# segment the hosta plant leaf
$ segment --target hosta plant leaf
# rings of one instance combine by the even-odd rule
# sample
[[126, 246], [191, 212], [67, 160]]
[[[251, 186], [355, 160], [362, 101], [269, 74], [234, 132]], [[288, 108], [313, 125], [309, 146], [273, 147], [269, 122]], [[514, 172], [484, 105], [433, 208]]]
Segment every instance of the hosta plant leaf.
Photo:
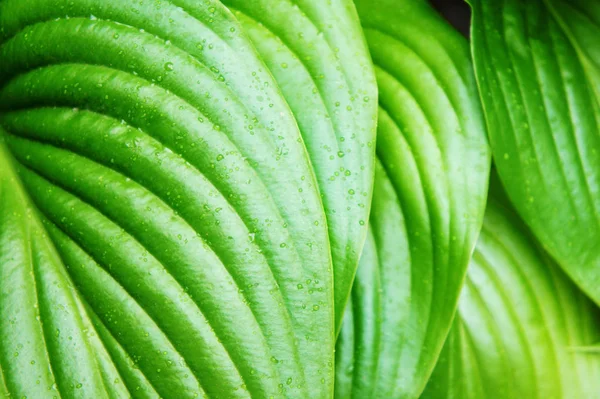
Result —
[[[325, 157], [302, 140], [317, 136], [319, 126], [304, 129], [300, 112], [321, 117], [323, 106], [307, 100], [302, 109], [289, 107], [280, 88], [233, 14], [218, 1], [42, 0], [0, 2], [0, 99], [2, 136], [12, 155], [2, 154], [2, 163], [13, 157], [20, 181], [10, 172], [8, 182], [25, 187], [1, 212], [6, 220], [0, 254], [11, 254], [11, 248], [23, 248], [21, 257], [48, 257], [52, 273], [34, 275], [39, 284], [60, 285], [51, 296], [38, 294], [39, 309], [23, 316], [36, 336], [31, 339], [9, 316], [0, 320], [2, 334], [23, 334], [21, 353], [45, 350], [51, 369], [42, 384], [65, 397], [266, 398], [291, 397], [329, 398], [333, 388], [334, 304], [330, 237], [348, 246], [348, 254], [359, 253], [365, 227], [357, 221], [352, 226], [329, 228], [320, 193], [324, 173], [348, 177], [360, 201], [324, 187], [330, 201], [336, 196], [355, 212], [369, 207], [373, 155], [368, 156], [374, 121], [369, 112], [374, 95], [369, 67], [345, 65], [345, 76], [357, 77], [343, 105], [356, 108], [344, 129], [327, 128], [328, 141], [340, 134], [354, 135], [348, 147], [342, 147], [344, 163], [313, 170], [312, 163]], [[16, 397], [38, 397], [37, 376], [8, 355], [0, 358], [6, 391]], [[319, 19], [334, 14], [355, 33], [343, 42], [332, 40], [345, 58], [351, 50], [364, 58], [366, 53], [350, 3], [335, 3]], [[0, 286], [11, 295], [7, 312], [26, 307], [33, 294], [19, 293], [3, 277]], [[306, 94], [302, 79], [284, 90], [287, 97]], [[281, 20], [273, 41], [297, 31]], [[82, 347], [82, 362], [74, 361], [68, 345]], [[60, 314], [49, 314], [57, 306], [70, 317], [61, 328]], [[350, 256], [342, 262], [349, 276], [354, 273]], [[11, 339], [0, 342], [3, 351], [13, 350]], [[24, 234], [12, 233], [13, 225], [23, 226]], [[338, 77], [324, 76], [328, 86]], [[316, 2], [306, 2], [307, 9], [316, 9]], [[27, 194], [34, 205], [23, 205]], [[81, 382], [70, 377], [82, 372]]]
[[438, 356], [452, 321], [465, 270], [478, 234], [485, 204], [490, 157], [466, 40], [446, 24], [424, 1], [368, 1], [357, 1], [357, 7], [375, 66], [379, 92], [379, 116], [375, 186], [370, 221], [370, 234], [365, 247], [336, 349], [336, 398], [415, 398], [422, 391]]
[[546, 4], [567, 35], [577, 51], [582, 64], [596, 93], [596, 97], [600, 100], [600, 46], [598, 43], [598, 37], [600, 37], [600, 3], [596, 0], [589, 1], [585, 0], [544, 0]]
[[494, 199], [489, 202], [481, 234], [468, 270], [465, 285], [461, 294], [457, 315], [437, 366], [422, 398], [427, 399], [459, 398], [464, 399], [488, 398], [493, 399], [526, 398], [600, 398], [600, 362], [591, 348], [600, 341], [600, 315], [597, 308], [567, 277], [546, 252], [542, 250], [513, 211]]
[[[580, 2], [544, 1], [540, 0], [524, 1], [515, 0], [487, 1], [473, 0], [473, 55], [493, 152], [499, 175], [515, 208], [544, 247], [575, 282], [598, 303], [600, 303], [600, 166], [600, 106], [593, 87], [598, 88], [598, 53], [600, 46], [596, 33], [600, 3], [596, 1]], [[584, 15], [577, 7], [584, 3], [589, 12]], [[558, 21], [556, 15], [565, 20]]]
[[372, 65], [352, 0], [321, 1], [263, 0], [224, 0], [225, 4], [233, 10], [277, 81], [296, 118], [315, 171], [327, 219], [334, 271], [336, 322], [338, 326], [347, 300], [367, 231], [373, 181], [375, 126], [377, 110], [375, 78]]
[[[37, 398], [67, 397], [78, 398], [94, 397], [98, 398], [125, 397], [127, 393], [119, 373], [108, 352], [99, 339], [85, 308], [70, 280], [56, 250], [26, 196], [11, 164], [5, 146], [0, 142], [0, 266], [0, 307], [2, 314], [0, 325], [0, 395]], [[145, 381], [141, 376], [139, 388], [152, 391], [150, 387], [143, 385]], [[140, 374], [132, 369], [132, 375]]]

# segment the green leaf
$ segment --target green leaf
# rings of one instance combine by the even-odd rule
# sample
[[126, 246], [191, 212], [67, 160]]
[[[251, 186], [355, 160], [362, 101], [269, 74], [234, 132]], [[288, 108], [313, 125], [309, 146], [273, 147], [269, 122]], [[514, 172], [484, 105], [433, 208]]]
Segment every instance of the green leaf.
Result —
[[568, 347], [568, 348], [571, 352], [578, 353], [596, 353], [594, 354], [600, 353], [600, 347], [599, 343], [594, 345], [584, 346], [576, 346]]
[[[575, 23], [573, 12], [561, 7], [554, 13], [564, 16], [566, 23], [559, 24], [542, 0], [523, 1], [515, 0], [487, 1], [473, 0], [473, 52], [476, 74], [482, 97], [494, 159], [501, 179], [514, 206], [543, 246], [568, 274], [596, 303], [600, 303], [600, 180], [600, 104], [593, 88], [598, 87], [597, 61], [598, 41], [586, 35], [594, 33], [594, 23]], [[589, 1], [590, 19], [598, 15], [600, 2]], [[574, 31], [565, 33], [563, 26], [570, 26]], [[558, 8], [561, 1], [547, 1]], [[583, 2], [573, 1], [571, 7]]]
[[[337, 31], [325, 41], [313, 31], [323, 46], [339, 45], [342, 65], [353, 50], [364, 65], [343, 70], [347, 81], [365, 72], [365, 76], [336, 92], [347, 106], [357, 107], [345, 126], [324, 128], [323, 143], [350, 133], [343, 158], [314, 170], [310, 162], [325, 161], [316, 129], [327, 122], [323, 104], [287, 104], [277, 84], [233, 14], [217, 1], [58, 0], [0, 1], [0, 125], [24, 186], [45, 225], [35, 221], [54, 256], [54, 268], [72, 282], [73, 303], [64, 304], [64, 311], [87, 326], [76, 331], [96, 330], [89, 343], [106, 349], [88, 355], [98, 366], [70, 363], [62, 365], [65, 373], [85, 372], [95, 375], [108, 368], [126, 391], [116, 394], [98, 384], [79, 393], [83, 397], [149, 397], [182, 398], [201, 396], [219, 398], [331, 397], [333, 386], [334, 312], [333, 275], [329, 238], [350, 247], [334, 254], [343, 274], [340, 281], [351, 278], [366, 229], [357, 219], [350, 225], [328, 227], [321, 197], [344, 204], [328, 208], [327, 216], [345, 212], [338, 220], [367, 212], [370, 204], [373, 156], [369, 147], [374, 123], [374, 97], [364, 47], [350, 3], [332, 4], [317, 20], [323, 21], [334, 12], [355, 35], [344, 42]], [[11, 382], [25, 375], [24, 369], [7, 357], [0, 363], [8, 392], [17, 397], [39, 397], [35, 386]], [[287, 98], [306, 95], [306, 74], [284, 90]], [[65, 396], [72, 379], [48, 376], [46, 380]], [[1, 281], [0, 286], [16, 297], [10, 311], [17, 312], [26, 299]], [[344, 175], [337, 186], [319, 187], [325, 173]], [[20, 236], [0, 248], [31, 245], [27, 236]], [[356, 198], [335, 191], [339, 188], [356, 187]], [[297, 32], [280, 20], [281, 36]], [[341, 74], [337, 73], [318, 84], [331, 86]], [[34, 319], [28, 321], [39, 330], [47, 324]], [[57, 352], [51, 360], [60, 362], [67, 353]], [[1, 326], [8, 326], [10, 319], [2, 317]], [[40, 306], [53, 306], [48, 298]], [[10, 225], [2, 233], [12, 234]]]
[[596, 94], [597, 99], [600, 101], [600, 46], [598, 43], [598, 37], [600, 37], [600, 2], [597, 0], [545, 0], [545, 3], [565, 32], [578, 53], [581, 62], [588, 73], [588, 77]]
[[328, 2], [309, 0], [298, 1], [286, 0], [225, 0], [224, 4], [232, 8], [275, 78], [296, 118], [315, 171], [327, 219], [334, 271], [336, 318], [336, 331], [338, 330], [366, 236], [373, 182], [377, 107], [377, 90], [373, 68], [352, 0], [339, 0]]
[[356, 3], [374, 63], [379, 89], [379, 119], [375, 184], [370, 223], [371, 227], [336, 350], [336, 398], [415, 398], [422, 391], [433, 368], [451, 324], [466, 268], [480, 228], [485, 205], [490, 158], [467, 42], [438, 16], [426, 2], [381, 0], [375, 2], [364, 0]]
[[600, 391], [600, 363], [596, 354], [587, 354], [576, 348], [595, 344], [600, 338], [600, 314], [592, 302], [584, 296], [547, 254], [537, 244], [513, 211], [491, 199], [488, 205], [481, 235], [467, 273], [466, 282], [460, 297], [457, 315], [441, 356], [427, 388], [421, 398], [507, 399], [511, 398], [598, 398]]
[[10, 396], [40, 398], [50, 397], [89, 398], [126, 397], [127, 391], [105, 348], [97, 338], [93, 327], [55, 249], [26, 197], [10, 162], [4, 144], [0, 142], [0, 264], [0, 307], [2, 311], [0, 327], [0, 394], [4, 397]]

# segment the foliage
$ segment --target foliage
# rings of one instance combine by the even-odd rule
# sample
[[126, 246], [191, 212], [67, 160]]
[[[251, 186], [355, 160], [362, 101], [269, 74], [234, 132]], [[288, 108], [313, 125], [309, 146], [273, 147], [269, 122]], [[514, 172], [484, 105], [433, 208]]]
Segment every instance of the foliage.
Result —
[[[297, 398], [301, 399], [488, 398], [542, 397], [571, 399], [600, 397], [600, 364], [598, 360], [600, 285], [600, 2], [596, 0], [470, 0], [473, 14], [470, 46], [425, 0], [0, 0], [0, 378], [0, 396], [15, 398]], [[489, 188], [491, 157], [497, 170]]]

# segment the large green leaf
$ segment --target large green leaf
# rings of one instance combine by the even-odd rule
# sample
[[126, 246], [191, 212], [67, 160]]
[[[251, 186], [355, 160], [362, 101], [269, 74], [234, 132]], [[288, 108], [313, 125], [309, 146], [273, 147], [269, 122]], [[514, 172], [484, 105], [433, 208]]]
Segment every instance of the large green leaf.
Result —
[[486, 197], [490, 158], [479, 101], [466, 40], [451, 28], [423, 1], [363, 0], [356, 3], [374, 63], [379, 87], [379, 120], [375, 185], [370, 223], [371, 227], [336, 350], [336, 398], [415, 398], [422, 391], [433, 368], [451, 324], [466, 268], [480, 228]]
[[[582, 289], [600, 304], [600, 182], [600, 105], [593, 89], [598, 87], [597, 53], [600, 48], [600, 42], [594, 34], [594, 22], [579, 23], [561, 1], [548, 0], [567, 21], [563, 25], [573, 28], [573, 33], [566, 34], [542, 0], [521, 1], [517, 0], [483, 1], [473, 0], [473, 51], [476, 73], [485, 111], [492, 150], [500, 177], [512, 202], [523, 219], [546, 249]], [[587, 1], [590, 18], [597, 18], [600, 7], [600, 2]], [[571, 1], [572, 7], [584, 2]]]
[[2, 312], [0, 323], [0, 396], [8, 397], [50, 398], [59, 396], [73, 398], [98, 398], [127, 397], [127, 391], [118, 372], [107, 351], [99, 339], [79, 297], [66, 273], [60, 258], [26, 197], [10, 162], [4, 144], [0, 142], [0, 236], [0, 308]]
[[600, 100], [600, 45], [597, 40], [600, 36], [600, 2], [596, 0], [544, 0], [552, 13], [570, 39], [579, 54], [579, 57], [586, 71], [596, 93], [596, 97]]
[[445, 398], [478, 399], [549, 398], [561, 399], [586, 398], [600, 398], [600, 363], [596, 354], [588, 354], [579, 347], [595, 344], [600, 340], [600, 313], [590, 300], [586, 298], [532, 238], [523, 224], [512, 210], [493, 199], [489, 202], [481, 235], [467, 273], [467, 278], [460, 299], [456, 318], [437, 366], [422, 398], [440, 399]]
[[[322, 154], [307, 153], [296, 119], [300, 111], [291, 112], [277, 84], [232, 13], [217, 1], [50, 0], [0, 1], [0, 86], [2, 136], [14, 157], [22, 183], [35, 204], [60, 258], [54, 256], [54, 268], [72, 282], [72, 302], [61, 306], [73, 318], [94, 326], [94, 344], [107, 349], [89, 356], [107, 361], [126, 391], [109, 396], [184, 398], [199, 395], [213, 398], [330, 397], [333, 386], [334, 297], [329, 237], [348, 229], [347, 279], [353, 274], [352, 253], [359, 253], [363, 224], [329, 230], [311, 161], [322, 159]], [[353, 178], [364, 208], [369, 206], [372, 156], [368, 147], [374, 121], [368, 110], [373, 104], [354, 97], [357, 113], [351, 121], [357, 140], [343, 156], [351, 166], [363, 161], [366, 166], [338, 171]], [[14, 396], [45, 397], [36, 394], [36, 377], [7, 356], [0, 360], [7, 390]], [[99, 376], [92, 365], [69, 363], [67, 351], [53, 353], [47, 342], [51, 361], [64, 362], [64, 373], [85, 372]], [[356, 22], [347, 3], [329, 7], [323, 19], [338, 9], [338, 16], [348, 27]], [[1, 280], [2, 288], [13, 296], [10, 311], [16, 312], [28, 299]], [[47, 379], [64, 397], [74, 380], [47, 375]], [[369, 68], [363, 65], [365, 88], [356, 81], [355, 94], [375, 95], [369, 84]], [[345, 55], [355, 43], [360, 56], [362, 42], [355, 26], [353, 39], [339, 45]], [[28, 236], [12, 237], [0, 250], [30, 245]], [[100, 383], [78, 391], [81, 397], [102, 397]], [[340, 198], [350, 204], [354, 200], [327, 188], [329, 198]], [[307, 115], [320, 113], [319, 105], [303, 106]], [[11, 318], [1, 318], [1, 328], [11, 328]], [[51, 307], [55, 301], [42, 297], [40, 306]], [[35, 318], [29, 321], [38, 330], [46, 325]], [[44, 231], [38, 221], [33, 222], [42, 237]], [[16, 378], [28, 378], [29, 383], [14, 383]], [[307, 140], [318, 133], [302, 131]], [[11, 341], [0, 342], [3, 351]], [[298, 90], [307, 89], [299, 79]], [[46, 238], [49, 252], [56, 253]]]
[[377, 106], [377, 93], [373, 68], [352, 0], [319, 1], [308, 0], [224, 0], [225, 4], [236, 9], [235, 13], [277, 81], [298, 123], [315, 171], [327, 219], [334, 271], [335, 289], [336, 325], [338, 329], [365, 239], [372, 195]]

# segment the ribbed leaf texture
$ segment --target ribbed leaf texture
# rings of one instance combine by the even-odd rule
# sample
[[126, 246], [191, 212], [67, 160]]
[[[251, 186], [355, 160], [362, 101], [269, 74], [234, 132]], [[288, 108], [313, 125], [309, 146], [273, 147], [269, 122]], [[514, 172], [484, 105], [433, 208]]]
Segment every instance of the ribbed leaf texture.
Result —
[[483, 227], [459, 302], [459, 310], [438, 364], [421, 399], [459, 398], [470, 399], [554, 398], [559, 399], [586, 398], [600, 398], [600, 364], [597, 353], [589, 353], [587, 346], [600, 341], [600, 314], [592, 302], [577, 288], [533, 238], [514, 211], [494, 198], [488, 204]]
[[338, 330], [366, 236], [373, 184], [377, 107], [377, 89], [372, 65], [354, 5], [348, 0], [323, 1], [305, 0], [224, 0], [224, 4], [232, 8], [275, 78], [297, 121], [309, 154], [317, 179], [327, 219], [335, 279], [336, 330]]
[[[2, 127], [0, 261], [0, 361], [3, 390], [15, 397], [135, 398], [329, 398], [333, 391], [334, 312], [333, 269], [329, 242], [335, 242], [336, 278], [341, 281], [340, 302], [345, 300], [364, 238], [371, 194], [376, 97], [373, 73], [352, 3], [341, 0], [321, 9], [319, 1], [305, 1], [290, 14], [266, 7], [268, 2], [245, 2], [242, 7], [274, 21], [269, 34], [263, 24], [255, 28], [272, 39], [260, 50], [271, 67], [268, 57], [285, 39], [305, 31], [311, 43], [295, 42], [296, 51], [315, 45], [340, 55], [337, 64], [307, 64], [298, 76], [270, 72], [232, 12], [218, 1], [48, 0], [0, 1], [0, 123]], [[352, 33], [344, 36], [324, 23], [334, 17]], [[343, 86], [318, 103], [318, 93], [332, 85]], [[300, 106], [292, 101], [311, 95]], [[345, 62], [355, 56], [359, 63]]]
[[544, 0], [546, 4], [567, 35], [577, 51], [581, 61], [598, 99], [600, 102], [600, 46], [598, 43], [598, 37], [600, 37], [600, 3], [596, 0]]
[[490, 158], [482, 116], [466, 40], [443, 21], [427, 3], [419, 1], [365, 0], [356, 2], [375, 67], [379, 91], [379, 116], [375, 186], [369, 233], [336, 349], [336, 398], [415, 398], [421, 393], [435, 364], [452, 321], [465, 272], [481, 225], [485, 205]]
[[473, 0], [472, 44], [476, 74], [482, 97], [494, 159], [499, 175], [516, 210], [531, 229], [542, 245], [567, 273], [596, 303], [600, 303], [600, 183], [600, 138], [599, 53], [598, 27], [600, 4], [597, 0], [584, 1], [536, 0], [529, 1], [511, 0], [489, 1]]

